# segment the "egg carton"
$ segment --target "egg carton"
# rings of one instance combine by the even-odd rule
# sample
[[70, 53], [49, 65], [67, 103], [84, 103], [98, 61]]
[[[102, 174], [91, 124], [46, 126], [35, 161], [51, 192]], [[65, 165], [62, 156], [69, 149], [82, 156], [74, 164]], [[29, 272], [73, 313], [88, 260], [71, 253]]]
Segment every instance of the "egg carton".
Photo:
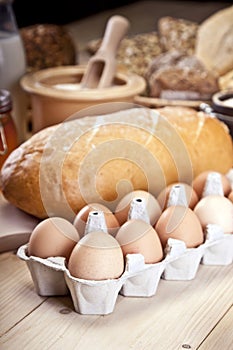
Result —
[[209, 235], [205, 243], [205, 248], [201, 263], [205, 265], [228, 265], [232, 263], [233, 261], [233, 235], [232, 233], [230, 234], [223, 234], [222, 236], [216, 237]]
[[28, 256], [27, 252], [28, 248], [28, 244], [25, 244], [18, 248], [17, 252], [17, 256], [21, 259], [25, 261], [30, 272], [34, 285], [36, 291], [38, 295], [45, 296], [63, 296], [68, 294], [69, 290], [64, 277], [65, 265], [65, 258], [61, 257], [52, 257], [45, 259], [34, 256]]
[[36, 291], [39, 295], [46, 296], [71, 295], [75, 311], [82, 314], [102, 315], [112, 313], [114, 309], [119, 294], [126, 297], [150, 297], [156, 294], [159, 283], [161, 279], [170, 280], [190, 280], [195, 278], [200, 264], [211, 265], [227, 265], [233, 263], [233, 234], [223, 234], [220, 228], [214, 225], [209, 230], [205, 242], [197, 248], [187, 248], [184, 242], [179, 240], [169, 238], [165, 258], [160, 262], [153, 264], [145, 264], [144, 257], [140, 254], [128, 254], [126, 257], [125, 270], [121, 277], [117, 279], [111, 279], [100, 281], [92, 281], [73, 277], [67, 269], [65, 259], [60, 257], [53, 257], [45, 259], [27, 255], [27, 244], [20, 247], [17, 252], [18, 257], [26, 262], [35, 286]]
[[184, 242], [179, 240], [168, 240], [168, 245], [165, 260], [167, 263], [161, 278], [168, 280], [190, 280], [195, 278], [200, 264], [207, 265], [223, 266], [231, 264], [233, 261], [233, 234], [224, 233], [220, 226], [213, 224], [209, 224], [206, 228], [206, 237], [205, 242], [196, 248], [187, 248]]

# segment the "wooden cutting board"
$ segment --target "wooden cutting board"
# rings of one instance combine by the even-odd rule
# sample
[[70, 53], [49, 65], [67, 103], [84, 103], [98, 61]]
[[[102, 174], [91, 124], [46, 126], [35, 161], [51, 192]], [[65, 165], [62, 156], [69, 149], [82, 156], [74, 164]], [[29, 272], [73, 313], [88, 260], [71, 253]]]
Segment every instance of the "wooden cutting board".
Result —
[[0, 253], [6, 251], [15, 250], [20, 246], [28, 242], [31, 233], [34, 228], [38, 223], [39, 219], [29, 215], [20, 210], [14, 206], [4, 199], [3, 195], [0, 192]]

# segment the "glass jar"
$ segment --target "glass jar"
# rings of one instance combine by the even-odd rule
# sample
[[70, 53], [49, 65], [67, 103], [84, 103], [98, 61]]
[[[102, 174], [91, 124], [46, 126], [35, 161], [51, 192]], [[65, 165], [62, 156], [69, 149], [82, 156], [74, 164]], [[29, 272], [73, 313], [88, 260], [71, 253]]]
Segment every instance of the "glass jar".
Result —
[[9, 155], [18, 145], [18, 140], [16, 127], [11, 114], [12, 110], [12, 102], [11, 95], [9, 91], [4, 89], [0, 89], [0, 169], [5, 161]]
[[0, 89], [7, 89], [11, 94], [13, 105], [12, 116], [16, 126], [20, 143], [26, 139], [26, 127], [27, 105], [27, 97], [20, 85], [20, 79], [26, 72], [26, 56], [23, 42], [20, 35], [12, 5], [13, 0], [0, 0]]

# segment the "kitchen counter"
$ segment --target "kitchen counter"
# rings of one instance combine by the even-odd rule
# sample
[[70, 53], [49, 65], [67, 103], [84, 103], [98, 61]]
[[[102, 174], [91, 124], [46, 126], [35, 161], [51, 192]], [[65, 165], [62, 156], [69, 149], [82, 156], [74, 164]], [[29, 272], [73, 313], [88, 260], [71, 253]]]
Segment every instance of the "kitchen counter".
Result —
[[233, 341], [232, 323], [233, 315], [232, 299], [233, 291], [233, 273], [232, 264], [227, 266], [212, 266], [200, 265], [195, 279], [188, 281], [174, 281], [160, 280], [155, 296], [147, 298], [126, 297], [119, 295], [113, 313], [104, 316], [82, 315], [74, 311], [74, 307], [70, 296], [62, 297], [41, 297], [36, 294], [30, 274], [25, 262], [16, 257], [14, 250], [0, 254], [0, 291], [1, 299], [0, 304], [1, 314], [0, 318], [1, 330], [0, 346], [2, 350], [9, 349], [25, 350], [30, 349], [44, 349], [113, 350], [117, 349], [126, 350], [174, 350], [183, 349], [216, 350], [222, 349], [231, 350]]

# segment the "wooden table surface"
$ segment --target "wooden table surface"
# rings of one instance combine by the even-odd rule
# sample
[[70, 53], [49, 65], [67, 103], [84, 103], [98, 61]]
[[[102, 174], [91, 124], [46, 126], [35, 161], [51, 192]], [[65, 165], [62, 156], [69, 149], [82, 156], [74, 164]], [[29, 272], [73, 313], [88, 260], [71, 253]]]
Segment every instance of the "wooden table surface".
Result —
[[133, 349], [142, 350], [173, 350], [178, 349], [223, 350], [232, 350], [233, 338], [233, 266], [210, 266], [200, 265], [195, 279], [188, 281], [170, 281], [160, 280], [156, 293], [153, 297], [145, 298], [126, 297], [119, 295], [113, 313], [103, 316], [82, 315], [74, 311], [72, 300], [70, 296], [62, 297], [42, 297], [36, 294], [30, 273], [25, 262], [19, 259], [14, 252], [10, 251], [0, 254], [0, 328], [1, 332], [0, 349], [34, 349], [71, 349], [86, 350], [91, 349], [112, 350], [116, 349], [125, 350]]

